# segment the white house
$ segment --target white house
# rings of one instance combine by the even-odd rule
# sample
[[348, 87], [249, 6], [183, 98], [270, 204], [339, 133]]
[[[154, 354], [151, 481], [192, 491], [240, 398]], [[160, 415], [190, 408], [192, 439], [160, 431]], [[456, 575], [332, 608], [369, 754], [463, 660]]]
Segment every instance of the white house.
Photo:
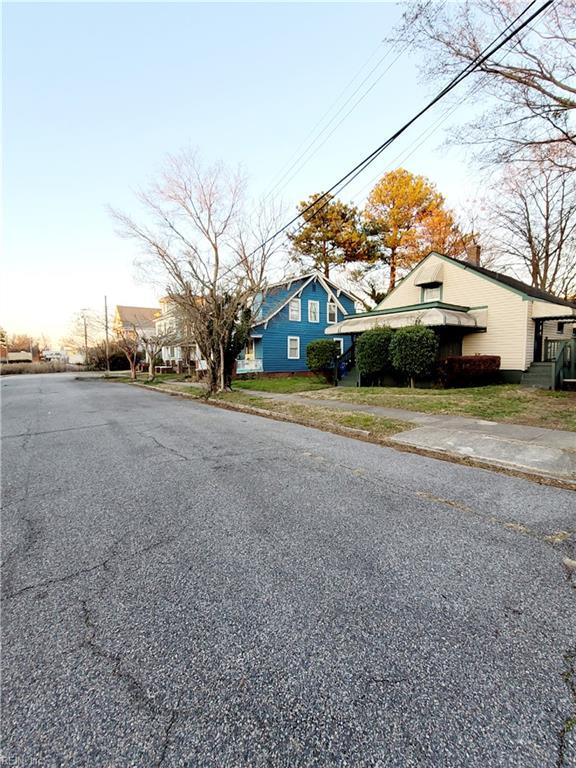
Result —
[[407, 274], [374, 310], [347, 318], [325, 330], [328, 335], [357, 334], [378, 326], [400, 327], [419, 323], [435, 329], [440, 340], [440, 357], [451, 355], [496, 355], [501, 357], [501, 370], [506, 381], [548, 386], [552, 379], [557, 387], [557, 377], [573, 378], [576, 353], [576, 303], [555, 296], [505, 275], [479, 266], [479, 247], [464, 262], [432, 252]]

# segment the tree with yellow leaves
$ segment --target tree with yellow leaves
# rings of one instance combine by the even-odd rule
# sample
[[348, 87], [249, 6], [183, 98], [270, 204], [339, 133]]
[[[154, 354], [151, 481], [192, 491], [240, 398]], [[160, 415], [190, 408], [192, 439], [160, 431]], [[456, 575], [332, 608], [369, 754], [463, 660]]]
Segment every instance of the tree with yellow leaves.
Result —
[[431, 251], [435, 251], [452, 256], [460, 256], [473, 236], [463, 234], [457, 224], [453, 213], [445, 207], [445, 199], [426, 177], [413, 174], [404, 169], [400, 168], [385, 174], [371, 191], [363, 214], [367, 228], [380, 247], [381, 258], [389, 267], [389, 291], [395, 287], [398, 270], [410, 268]]

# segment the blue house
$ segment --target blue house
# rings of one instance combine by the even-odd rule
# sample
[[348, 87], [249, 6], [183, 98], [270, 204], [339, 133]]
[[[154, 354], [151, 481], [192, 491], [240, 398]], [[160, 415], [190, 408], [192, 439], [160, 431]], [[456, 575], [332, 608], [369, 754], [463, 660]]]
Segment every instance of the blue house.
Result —
[[[254, 304], [255, 314], [249, 342], [237, 362], [237, 373], [290, 373], [307, 371], [306, 358], [306, 346], [311, 341], [324, 338], [325, 329], [331, 325], [342, 321], [344, 317], [355, 313], [355, 300], [353, 296], [340, 288], [319, 272], [315, 271], [267, 287], [261, 296], [257, 297]], [[347, 352], [351, 344], [351, 335], [345, 334], [332, 337], [340, 344], [341, 353]]]

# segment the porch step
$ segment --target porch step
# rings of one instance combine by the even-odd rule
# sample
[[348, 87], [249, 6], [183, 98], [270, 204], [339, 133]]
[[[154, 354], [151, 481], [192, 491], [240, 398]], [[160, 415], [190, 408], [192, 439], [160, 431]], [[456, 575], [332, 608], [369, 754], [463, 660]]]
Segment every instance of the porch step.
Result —
[[349, 387], [356, 387], [358, 380], [358, 369], [354, 366], [351, 370], [346, 373], [338, 383], [338, 386]]
[[548, 362], [534, 362], [527, 371], [523, 373], [521, 381], [522, 386], [546, 389], [551, 389], [552, 387], [551, 382], [554, 363]]

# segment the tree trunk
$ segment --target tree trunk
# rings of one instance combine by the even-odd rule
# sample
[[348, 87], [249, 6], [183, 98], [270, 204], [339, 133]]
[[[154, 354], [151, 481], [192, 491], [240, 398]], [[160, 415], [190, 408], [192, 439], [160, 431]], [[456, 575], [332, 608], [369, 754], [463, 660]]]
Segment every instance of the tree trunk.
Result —
[[222, 340], [219, 343], [219, 351], [220, 355], [219, 364], [219, 391], [225, 391], [225, 370], [224, 347]]
[[415, 380], [413, 376], [410, 376], [410, 388], [413, 389], [415, 388]]
[[149, 360], [148, 369], [148, 379], [149, 381], [153, 381], [155, 377], [154, 364], [154, 359], [150, 356]]
[[397, 269], [396, 258], [396, 253], [392, 249], [389, 260], [390, 270], [389, 282], [388, 293], [393, 290], [395, 286]]
[[136, 360], [134, 359], [129, 361], [130, 364], [131, 380], [136, 380], [137, 376], [136, 375]]

